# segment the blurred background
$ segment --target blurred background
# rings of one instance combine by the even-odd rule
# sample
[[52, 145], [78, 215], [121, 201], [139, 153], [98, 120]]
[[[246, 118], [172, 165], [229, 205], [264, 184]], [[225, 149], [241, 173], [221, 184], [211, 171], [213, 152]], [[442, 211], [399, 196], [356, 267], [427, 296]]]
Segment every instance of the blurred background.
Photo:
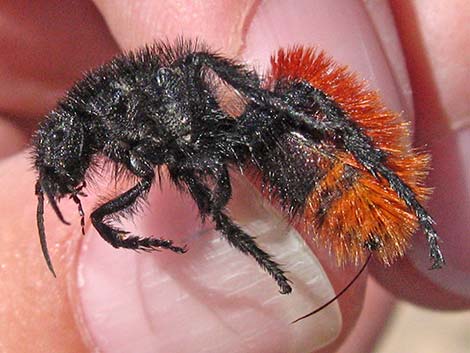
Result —
[[470, 313], [439, 312], [421, 308], [404, 302], [398, 302], [396, 307], [382, 337], [378, 342], [376, 348], [377, 353], [420, 352], [433, 353], [470, 353]]

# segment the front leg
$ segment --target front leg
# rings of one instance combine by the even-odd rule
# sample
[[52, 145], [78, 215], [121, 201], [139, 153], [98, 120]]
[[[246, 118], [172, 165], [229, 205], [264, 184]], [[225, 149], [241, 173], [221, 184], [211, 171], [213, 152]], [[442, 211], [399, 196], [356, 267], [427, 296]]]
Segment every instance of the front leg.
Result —
[[131, 157], [129, 161], [129, 166], [132, 172], [137, 175], [142, 177], [141, 181], [129, 190], [100, 206], [91, 215], [92, 223], [103, 239], [116, 248], [123, 248], [148, 251], [160, 249], [168, 249], [177, 253], [185, 253], [187, 248], [174, 246], [171, 240], [130, 235], [128, 232], [114, 227], [107, 223], [105, 218], [111, 215], [121, 212], [129, 211], [140, 199], [144, 198], [150, 189], [154, 178], [154, 171], [136, 155], [131, 153]]

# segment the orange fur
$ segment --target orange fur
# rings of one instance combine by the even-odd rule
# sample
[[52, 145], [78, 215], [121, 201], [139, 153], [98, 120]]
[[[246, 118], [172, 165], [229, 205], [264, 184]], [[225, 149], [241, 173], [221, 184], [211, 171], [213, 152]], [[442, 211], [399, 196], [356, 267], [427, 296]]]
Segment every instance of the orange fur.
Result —
[[[368, 253], [364, 243], [374, 237], [378, 238], [382, 244], [381, 248], [374, 252], [377, 258], [386, 264], [403, 255], [411, 237], [418, 227], [418, 222], [415, 215], [383, 178], [376, 179], [359, 164], [353, 156], [343, 151], [336, 151], [333, 156], [323, 156], [322, 164], [328, 171], [310, 195], [299, 225], [304, 232], [331, 249], [340, 264], [347, 262], [358, 262], [364, 260]], [[297, 80], [304, 80], [325, 93], [339, 105], [349, 118], [358, 124], [379, 148], [386, 152], [388, 156], [385, 164], [392, 170], [416, 193], [418, 200], [424, 201], [430, 192], [423, 184], [429, 168], [429, 155], [412, 150], [409, 141], [409, 124], [402, 122], [397, 114], [387, 109], [381, 101], [378, 93], [367, 89], [365, 83], [360, 81], [343, 66], [339, 66], [322, 52], [318, 52], [313, 49], [299, 47], [286, 51], [281, 49], [272, 60], [272, 71], [268, 79], [268, 85], [280, 79]], [[324, 195], [332, 193], [339, 194], [323, 213], [322, 217], [318, 216]], [[345, 183], [343, 179], [346, 167], [356, 169], [356, 176], [352, 182]]]

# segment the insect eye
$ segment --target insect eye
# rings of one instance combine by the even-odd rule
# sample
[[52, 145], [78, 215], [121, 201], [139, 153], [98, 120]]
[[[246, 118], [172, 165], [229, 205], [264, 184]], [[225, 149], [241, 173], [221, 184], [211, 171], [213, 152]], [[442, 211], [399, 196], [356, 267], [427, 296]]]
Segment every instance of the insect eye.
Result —
[[56, 130], [52, 135], [52, 141], [55, 143], [59, 143], [64, 140], [65, 136], [65, 131], [61, 129], [62, 130]]

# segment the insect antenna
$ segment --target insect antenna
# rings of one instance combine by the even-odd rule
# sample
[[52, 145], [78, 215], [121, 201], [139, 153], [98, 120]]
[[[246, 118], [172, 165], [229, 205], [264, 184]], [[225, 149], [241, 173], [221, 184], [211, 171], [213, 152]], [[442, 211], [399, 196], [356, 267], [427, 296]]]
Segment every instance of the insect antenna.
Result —
[[47, 242], [45, 233], [44, 222], [44, 192], [38, 182], [36, 185], [36, 193], [38, 198], [37, 215], [37, 223], [39, 234], [41, 249], [44, 257], [46, 261], [48, 268], [55, 278], [56, 276], [50, 257], [48, 250]]
[[366, 268], [371, 258], [372, 253], [369, 253], [369, 254], [366, 260], [361, 268], [356, 274], [350, 282], [337, 294], [331, 299], [322, 305], [311, 312], [291, 322], [291, 324], [294, 324], [319, 312], [334, 302], [342, 296], [356, 281], [364, 271]]

